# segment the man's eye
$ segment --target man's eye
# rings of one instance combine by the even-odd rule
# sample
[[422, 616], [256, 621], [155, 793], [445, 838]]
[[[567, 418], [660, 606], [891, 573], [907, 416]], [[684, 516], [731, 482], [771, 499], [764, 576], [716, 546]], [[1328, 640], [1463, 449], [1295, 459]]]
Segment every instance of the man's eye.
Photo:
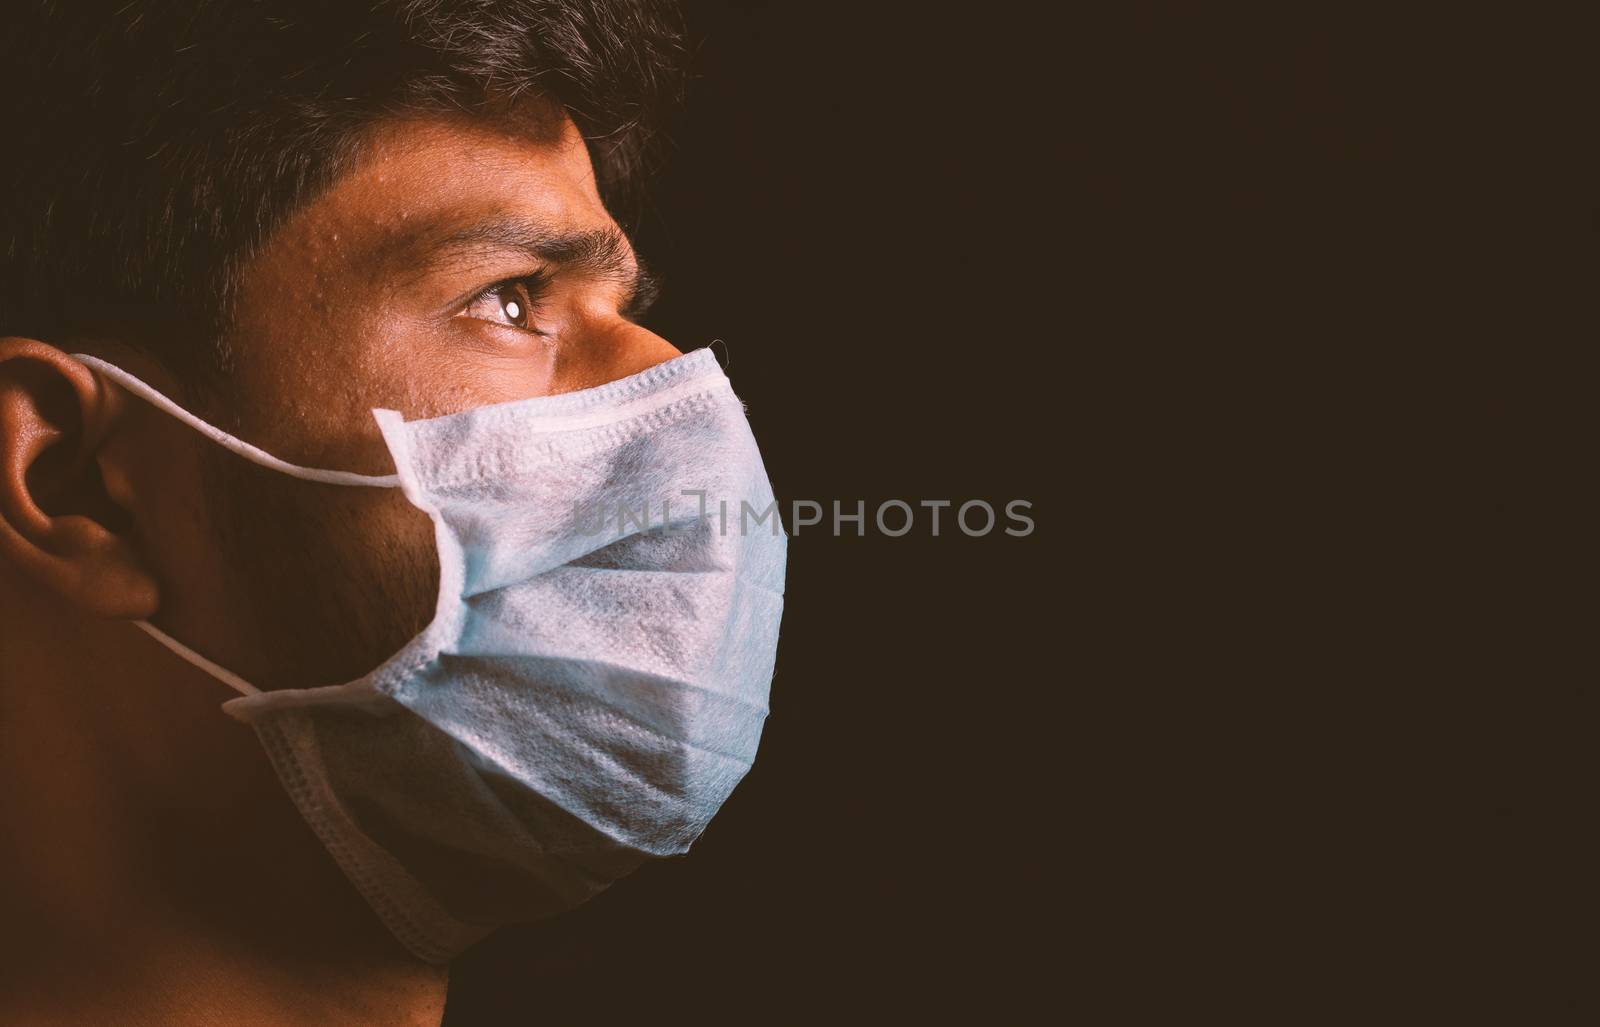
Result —
[[526, 331], [532, 331], [532, 316], [548, 285], [548, 276], [543, 270], [531, 275], [498, 283], [480, 293], [468, 303], [463, 311], [464, 315], [510, 326]]

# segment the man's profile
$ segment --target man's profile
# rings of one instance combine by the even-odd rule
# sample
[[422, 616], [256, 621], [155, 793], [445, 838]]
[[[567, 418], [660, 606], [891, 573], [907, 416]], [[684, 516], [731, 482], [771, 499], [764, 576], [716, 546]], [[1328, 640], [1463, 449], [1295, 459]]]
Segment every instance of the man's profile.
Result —
[[684, 492], [767, 506], [773, 498], [741, 408], [709, 352], [684, 353], [638, 323], [656, 288], [624, 231], [661, 117], [679, 95], [682, 28], [669, 5], [631, 0], [319, 0], [32, 0], [4, 31], [8, 150], [0, 168], [0, 628], [0, 909], [5, 920], [0, 1022], [36, 1024], [438, 1024], [452, 956], [498, 926], [571, 908], [649, 858], [684, 852], [754, 759], [782, 608], [782, 536], [727, 537], [695, 521], [574, 530], [592, 509], [641, 510]]

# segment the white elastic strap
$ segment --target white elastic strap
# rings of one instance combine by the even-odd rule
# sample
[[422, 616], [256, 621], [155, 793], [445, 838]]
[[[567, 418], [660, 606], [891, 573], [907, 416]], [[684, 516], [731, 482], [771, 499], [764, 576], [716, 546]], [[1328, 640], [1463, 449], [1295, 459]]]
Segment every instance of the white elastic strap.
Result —
[[151, 386], [119, 367], [91, 355], [79, 353], [73, 357], [101, 372], [128, 390], [232, 452], [257, 464], [303, 480], [328, 484], [395, 488], [400, 486], [399, 475], [366, 475], [345, 471], [303, 467], [280, 459], [213, 426], [189, 412]]
[[216, 678], [245, 696], [258, 694], [260, 690], [235, 674], [202, 656], [146, 621], [139, 620], [134, 623], [181, 658]]

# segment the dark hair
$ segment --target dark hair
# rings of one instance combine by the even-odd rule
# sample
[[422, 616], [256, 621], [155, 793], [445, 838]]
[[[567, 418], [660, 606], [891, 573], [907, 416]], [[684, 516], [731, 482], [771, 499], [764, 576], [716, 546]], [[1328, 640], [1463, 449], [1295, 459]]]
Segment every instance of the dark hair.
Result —
[[241, 266], [285, 217], [336, 178], [360, 131], [384, 116], [441, 110], [504, 111], [516, 99], [540, 95], [563, 105], [587, 140], [604, 200], [622, 222], [631, 218], [659, 122], [681, 97], [683, 32], [674, 6], [649, 0], [24, 0], [22, 12], [7, 11], [0, 51], [6, 110], [0, 154], [0, 332], [57, 341], [107, 332], [142, 348], [187, 381], [225, 368], [225, 343]]

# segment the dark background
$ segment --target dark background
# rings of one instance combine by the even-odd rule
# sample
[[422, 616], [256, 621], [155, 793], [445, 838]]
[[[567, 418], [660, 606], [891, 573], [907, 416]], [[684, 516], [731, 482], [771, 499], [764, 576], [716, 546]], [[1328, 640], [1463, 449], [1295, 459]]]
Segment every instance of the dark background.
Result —
[[1547, 802], [1505, 774], [1525, 724], [1500, 701], [1522, 664], [1458, 615], [1486, 604], [1513, 560], [1500, 546], [1529, 475], [1505, 436], [1528, 391], [1506, 344], [1564, 332], [1525, 287], [1551, 284], [1533, 226], [1570, 220], [1551, 182], [1567, 173], [1553, 98], [1578, 90], [1577, 65], [1544, 54], [1545, 20], [1342, 7], [1317, 14], [1157, 3], [1049, 17], [1032, 5], [749, 3], [690, 3], [697, 77], [638, 243], [668, 287], [649, 324], [684, 349], [720, 339], [781, 500], [1031, 500], [1032, 537], [932, 535], [925, 519], [904, 539], [805, 531], [791, 541], [786, 614], [769, 720], [756, 766], [687, 858], [646, 868], [572, 914], [490, 939], [455, 967], [447, 1024], [916, 1017], [991, 1019], [1038, 1009], [1135, 1022], [1153, 1010], [1212, 1010], [1291, 1023], [1374, 1011], [1427, 1018], [1447, 998], [1484, 1011], [1497, 996], [1522, 1017], [1552, 993], [1520, 991], [1463, 965], [1526, 936], [1526, 892], [1499, 886], [1490, 851], [1528, 837]]

